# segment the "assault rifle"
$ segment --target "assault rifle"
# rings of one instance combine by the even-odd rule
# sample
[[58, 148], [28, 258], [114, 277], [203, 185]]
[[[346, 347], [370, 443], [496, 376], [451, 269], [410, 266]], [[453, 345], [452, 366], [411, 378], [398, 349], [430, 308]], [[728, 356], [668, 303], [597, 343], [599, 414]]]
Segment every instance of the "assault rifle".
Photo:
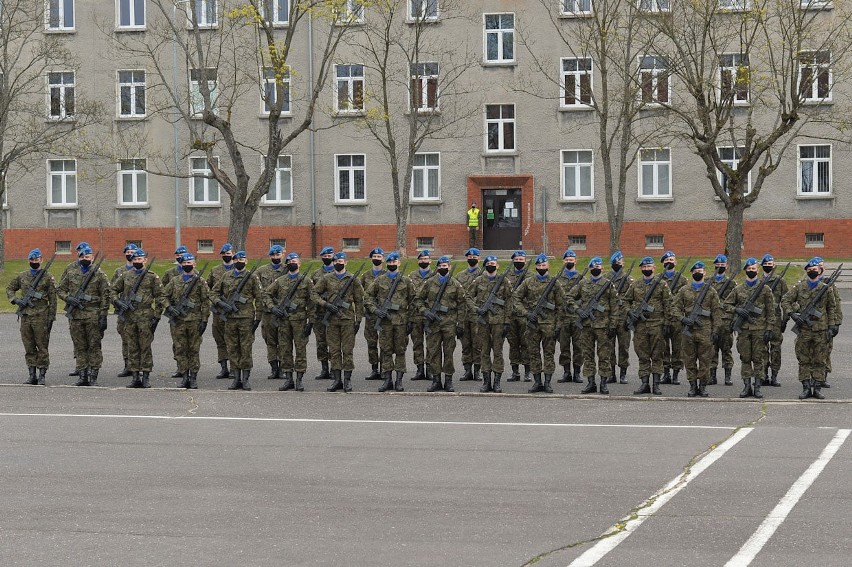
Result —
[[577, 310], [578, 317], [575, 321], [575, 328], [582, 329], [583, 320], [589, 319], [594, 320], [596, 315], [595, 311], [604, 313], [605, 309], [599, 302], [605, 292], [610, 288], [615, 288], [612, 284], [612, 278], [607, 278], [605, 285], [602, 285], [592, 298], [588, 302], [585, 306]]
[[175, 325], [193, 309], [196, 305], [189, 298], [198, 282], [203, 276], [210, 262], [206, 262], [200, 272], [193, 277], [186, 285], [176, 305], [167, 307], [164, 312], [169, 321], [171, 326]]
[[497, 276], [488, 296], [482, 305], [477, 310], [477, 322], [483, 325], [487, 323], [485, 317], [488, 313], [493, 312], [495, 305], [501, 306], [505, 306], [505, 301], [497, 297], [496, 294], [505, 280], [505, 279], [512, 267], [510, 263], [504, 272]]
[[560, 278], [557, 276], [553, 276], [546, 287], [533, 309], [527, 313], [527, 327], [538, 329], [538, 321], [545, 309], [552, 311], [556, 308], [555, 304], [548, 301], [547, 298]]
[[769, 285], [770, 289], [774, 294], [775, 290], [780, 282], [784, 277], [788, 270], [790, 266], [790, 262], [788, 262], [785, 267], [781, 274], [773, 281]]
[[444, 293], [449, 282], [451, 281], [455, 267], [453, 267], [450, 271], [446, 279], [441, 284], [431, 309], [427, 310], [424, 314], [425, 321], [424, 326], [425, 331], [428, 333], [432, 322], [440, 321], [443, 315], [448, 312], [448, 308], [441, 303]]
[[[629, 281], [629, 277], [636, 263], [635, 257], [628, 270], [624, 276], [620, 278], [619, 282], [615, 287], [616, 296], [620, 296], [624, 289], [626, 282]], [[612, 278], [614, 282], [617, 276]]]
[[45, 266], [39, 270], [26, 290], [16, 302], [17, 306], [16, 314], [19, 319], [24, 309], [32, 306], [35, 300], [43, 299], [44, 295], [42, 292], [36, 291], [44, 276], [48, 271], [52, 264], [56, 256], [55, 252]]
[[[358, 278], [364, 268], [363, 264], [356, 273], [345, 281], [335, 297], [331, 302], [326, 303], [334, 305], [338, 308], [338, 311], [343, 310], [348, 310], [351, 308], [351, 304], [344, 301], [343, 299], [354, 281]], [[330, 323], [332, 311], [326, 308], [324, 316], [322, 320], [323, 325], [327, 327]]]
[[[77, 290], [72, 294], [67, 297], [65, 307], [66, 317], [70, 320], [76, 308], [82, 308], [84, 303], [91, 300], [93, 297], [85, 292], [92, 279], [99, 269], [105, 257], [101, 257], [91, 268]], [[100, 254], [100, 251], [95, 257]]]
[[631, 331], [635, 331], [635, 323], [640, 320], [643, 321], [647, 320], [647, 314], [654, 312], [654, 308], [649, 302], [660, 282], [664, 278], [663, 274], [661, 274], [655, 278], [646, 292], [640, 305], [636, 308], [628, 311], [627, 316], [627, 328]]
[[[280, 305], [274, 306], [271, 310], [274, 316], [273, 325], [276, 327], [280, 326], [280, 319], [298, 310], [299, 305], [293, 302], [295, 295], [303, 281], [310, 276], [310, 264], [301, 274], [294, 283], [283, 300]], [[286, 274], [280, 277], [288, 277]]]
[[136, 309], [141, 302], [141, 299], [138, 295], [138, 291], [145, 277], [148, 273], [156, 258], [152, 258], [152, 260], [146, 264], [144, 271], [138, 275], [132, 287], [123, 299], [116, 299], [113, 303], [116, 309], [116, 313], [119, 318], [123, 318], [127, 313]]
[[691, 260], [691, 255], [682, 266], [680, 270], [674, 276], [669, 284], [670, 291], [674, 294], [676, 292], [675, 288], [680, 278]]
[[529, 268], [528, 266], [522, 270], [513, 286], [513, 293], [519, 287], [525, 278], [528, 272]]
[[[740, 332], [743, 324], [748, 320], [763, 314], [763, 310], [755, 305], [761, 291], [766, 284], [766, 278], [762, 278], [752, 291], [747, 301], [741, 309], [745, 311], [747, 315], [743, 315], [739, 311], [731, 323], [731, 329], [735, 332]], [[790, 265], [789, 262], [779, 278], [770, 284], [770, 290], [774, 290], [773, 284], [777, 285], [786, 272]]]
[[828, 279], [824, 281], [825, 285], [819, 288], [817, 292], [804, 308], [799, 313], [797, 317], [795, 313], [790, 317], [794, 319], [795, 324], [792, 330], [794, 334], [798, 335], [802, 327], [810, 328], [813, 324], [813, 322], [818, 320], [822, 317], [822, 312], [816, 309], [816, 305], [820, 302], [839, 276], [841, 272], [843, 264], [840, 264], [831, 275]]
[[240, 311], [236, 303], [243, 304], [247, 303], [248, 299], [242, 296], [242, 291], [247, 283], [250, 281], [259, 265], [260, 260], [257, 260], [253, 266], [237, 285], [235, 289], [226, 300], [220, 299], [215, 303], [218, 310], [218, 316], [220, 320], [227, 321], [230, 314]]
[[729, 288], [734, 283], [734, 279], [739, 272], [735, 271], [729, 275], [728, 281], [727, 279], [719, 290], [718, 294], [720, 301], [723, 301]]
[[689, 315], [685, 317], [685, 321], [682, 321], [683, 327], [683, 334], [686, 336], [692, 336], [693, 329], [702, 327], [702, 323], [700, 317], [711, 317], [711, 312], [703, 308], [702, 304], [709, 290], [713, 286], [709, 283], [705, 282], [697, 298]]
[[393, 303], [392, 300], [400, 281], [404, 276], [406, 271], [405, 266], [402, 271], [394, 279], [386, 297], [378, 311], [384, 314], [384, 316], [377, 315], [374, 328], [378, 333], [381, 329], [381, 322], [388, 316], [390, 312], [398, 312], [400, 308], [400, 305]]

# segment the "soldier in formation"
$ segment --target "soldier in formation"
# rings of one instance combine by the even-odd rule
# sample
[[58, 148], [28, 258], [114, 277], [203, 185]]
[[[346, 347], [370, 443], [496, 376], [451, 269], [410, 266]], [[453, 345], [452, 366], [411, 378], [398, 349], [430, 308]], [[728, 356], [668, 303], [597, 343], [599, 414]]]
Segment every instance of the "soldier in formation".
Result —
[[[559, 364], [563, 369], [563, 374], [557, 383], [584, 383], [581, 372], [582, 364], [582, 352], [581, 339], [582, 327], [577, 325], [576, 305], [568, 305], [565, 315], [557, 326], [560, 348]], [[576, 253], [569, 249], [563, 253], [563, 269], [559, 275], [561, 284], [566, 295], [570, 295], [572, 290], [582, 281], [584, 275], [576, 270]]]
[[641, 386], [633, 393], [637, 395], [652, 393], [656, 395], [663, 395], [660, 386], [663, 369], [664, 342], [672, 317], [672, 296], [668, 286], [662, 282], [662, 276], [655, 276], [655, 264], [653, 258], [646, 256], [640, 262], [641, 278], [635, 280], [630, 286], [624, 297], [627, 307], [625, 326], [633, 330], [633, 346], [638, 359]]
[[[674, 320], [668, 327], [664, 336], [664, 370], [661, 383], [679, 385], [679, 373], [684, 367], [681, 352], [682, 341], [681, 340], [682, 329], [680, 321]], [[687, 284], [680, 271], [676, 271], [677, 259], [674, 251], [667, 251], [661, 257], [660, 262], [664, 265], [663, 280], [668, 286], [673, 296], [677, 295], [678, 291]]]
[[[477, 341], [478, 327], [476, 313], [469, 309], [466, 317], [460, 323], [462, 330], [461, 346], [462, 354], [462, 361], [464, 372], [459, 381], [478, 381], [480, 369], [480, 352]], [[466, 268], [454, 276], [465, 290], [470, 290], [472, 285], [482, 272], [479, 265], [481, 253], [478, 248], [472, 247], [465, 252]]]
[[[183, 254], [188, 253], [187, 247], [183, 245], [179, 245], [175, 250], [174, 255], [175, 261], [175, 265], [167, 270], [162, 276], [161, 281], [164, 288], [168, 285], [171, 280], [183, 274], [182, 265], [182, 260]], [[170, 332], [172, 339], [173, 357], [177, 366], [179, 367], [177, 351], [177, 340], [174, 333], [175, 327], [170, 324]], [[184, 376], [178, 367], [175, 371], [172, 375], [172, 378], [179, 378]]]
[[499, 265], [496, 256], [489, 255], [484, 258], [484, 273], [472, 282], [470, 294], [475, 310], [470, 310], [476, 315], [475, 325], [479, 334], [478, 348], [482, 373], [482, 385], [479, 391], [483, 393], [491, 392], [502, 393], [501, 381], [504, 370], [503, 345], [509, 330], [509, 322], [512, 312], [512, 288], [506, 273], [499, 273]]
[[612, 340], [613, 351], [611, 355], [612, 370], [609, 380], [610, 384], [615, 382], [615, 366], [619, 368], [618, 382], [622, 384], [628, 383], [627, 376], [627, 370], [629, 366], [629, 349], [631, 342], [631, 332], [623, 323], [626, 317], [627, 306], [624, 299], [627, 291], [633, 279], [624, 269], [624, 260], [621, 251], [616, 251], [610, 258], [610, 264], [612, 271], [610, 277], [615, 293], [613, 320], [623, 324], [615, 324], [615, 334]]
[[[414, 309], [410, 316], [408, 328], [412, 344], [413, 358], [416, 370], [413, 381], [430, 380], [426, 368], [426, 343], [425, 320], [419, 309]], [[431, 258], [429, 250], [425, 249], [418, 253], [417, 259], [418, 267], [408, 278], [412, 286], [412, 295], [416, 299], [425, 283], [436, 274], [431, 269]]]
[[768, 344], [768, 351], [762, 375], [762, 384], [779, 388], [778, 375], [781, 365], [781, 348], [783, 340], [781, 301], [788, 290], [788, 286], [781, 275], [776, 273], [776, 266], [773, 256], [766, 253], [761, 260], [761, 268], [764, 274], [764, 278], [773, 295], [773, 308], [775, 312], [773, 333]]
[[[379, 353], [379, 336], [376, 327], [376, 319], [368, 309], [365, 314], [364, 338], [367, 344], [368, 357], [368, 361], [371, 366], [371, 373], [367, 376], [366, 380], [381, 380], [383, 375]], [[370, 251], [369, 258], [372, 264], [371, 269], [363, 272], [360, 277], [360, 282], [364, 290], [367, 290], [374, 281], [384, 275], [386, 271], [382, 268], [384, 261], [384, 251], [380, 246]]]
[[205, 280], [196, 270], [196, 259], [192, 253], [186, 252], [181, 255], [180, 261], [181, 275], [176, 277], [172, 277], [164, 287], [165, 303], [165, 313], [169, 319], [175, 355], [178, 367], [178, 373], [182, 380], [180, 388], [196, 389], [198, 373], [200, 369], [200, 359], [199, 355], [204, 333], [208, 324], [211, 303], [210, 290]]
[[[577, 325], [582, 325], [583, 372], [588, 384], [581, 392], [586, 394], [598, 391], [602, 394], [609, 394], [607, 383], [612, 376], [614, 366], [611, 361], [612, 351], [612, 340], [615, 336], [618, 315], [615, 291], [610, 278], [603, 276], [602, 261], [601, 257], [593, 257], [589, 263], [589, 277], [576, 287], [569, 298], [577, 307]], [[599, 391], [596, 386], [596, 376], [600, 377]]]
[[[128, 364], [129, 356], [128, 352], [129, 346], [129, 342], [126, 337], [124, 319], [119, 317], [116, 324], [116, 328], [121, 340], [122, 346], [122, 355], [124, 363], [124, 367], [122, 371], [117, 374], [117, 377], [130, 377], [132, 373], [129, 368]], [[126, 261], [124, 266], [117, 267], [110, 282], [111, 289], [117, 280], [122, 277], [127, 272], [133, 269], [133, 255], [138, 248], [136, 244], [131, 243], [124, 246], [123, 253]]]
[[[267, 354], [267, 360], [271, 370], [268, 379], [278, 379], [282, 378], [281, 368], [279, 356], [278, 329], [275, 325], [275, 318], [267, 304], [261, 311], [261, 335], [266, 346]], [[269, 263], [258, 268], [255, 275], [258, 279], [262, 289], [267, 289], [280, 277], [286, 273], [283, 263], [285, 249], [280, 245], [276, 244], [271, 246], [268, 252]]]
[[[329, 368], [330, 351], [327, 341], [327, 327], [323, 324], [317, 324], [313, 330], [315, 335], [317, 360], [321, 363], [321, 373], [314, 378], [318, 380], [326, 380], [332, 378]], [[320, 254], [321, 265], [310, 275], [314, 288], [323, 276], [334, 273], [333, 263], [335, 252], [332, 247], [327, 246], [321, 249]], [[313, 315], [315, 321], [323, 321], [325, 312], [319, 305], [315, 303], [315, 312]]]
[[[228, 351], [224, 332], [225, 324], [225, 319], [218, 316], [219, 314], [214, 305], [212, 309], [213, 318], [211, 327], [213, 336], [217, 351], [217, 360], [220, 365], [220, 371], [216, 376], [217, 379], [226, 379], [232, 376], [229, 367]], [[212, 290], [223, 276], [232, 274], [234, 267], [234, 250], [233, 245], [229, 243], [225, 243], [220, 250], [220, 255], [222, 263], [216, 266], [212, 269], [207, 277], [208, 288]]]
[[[523, 365], [524, 381], [532, 381], [530, 363], [530, 358], [527, 352], [527, 347], [525, 338], [526, 328], [526, 319], [518, 314], [514, 308], [509, 320], [509, 330], [507, 336], [507, 340], [509, 344], [509, 357], [512, 373], [507, 382], [521, 381], [520, 368]], [[517, 250], [511, 255], [512, 269], [507, 276], [514, 292], [523, 284], [528, 275], [527, 256], [525, 250]]]
[[[721, 358], [725, 385], [732, 385], [733, 358], [732, 354], [733, 342], [733, 333], [731, 329], [731, 325], [733, 318], [732, 313], [724, 308], [721, 313], [721, 322], [717, 334], [717, 339], [713, 344], [713, 349], [711, 361], [709, 385], [716, 385], [718, 382], [717, 375], [720, 356]], [[723, 304], [732, 293], [736, 285], [732, 274], [727, 274], [727, 256], [719, 253], [714, 260], [715, 275], [709, 280], [720, 300]]]

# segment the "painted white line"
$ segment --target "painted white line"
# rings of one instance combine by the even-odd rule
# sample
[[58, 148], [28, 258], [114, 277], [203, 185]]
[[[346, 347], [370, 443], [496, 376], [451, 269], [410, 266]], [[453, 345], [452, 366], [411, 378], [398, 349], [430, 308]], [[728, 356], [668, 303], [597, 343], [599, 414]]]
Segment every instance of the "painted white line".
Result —
[[654, 515], [659, 509], [729, 450], [749, 434], [754, 428], [742, 428], [718, 446], [707, 453], [686, 471], [676, 477], [665, 486], [641, 504], [635, 516], [628, 516], [609, 528], [602, 534], [603, 538], [572, 562], [568, 567], [586, 567], [594, 565], [634, 532], [646, 519]]
[[401, 420], [334, 419], [312, 418], [273, 418], [251, 417], [203, 416], [184, 415], [178, 416], [104, 414], [25, 413], [0, 413], [0, 417], [39, 417], [62, 418], [99, 418], [122, 419], [176, 420], [189, 421], [238, 421], [261, 422], [316, 423], [373, 424], [432, 425], [475, 426], [508, 426], [531, 427], [580, 428], [624, 428], [732, 430], [732, 426], [640, 424], [559, 423], [497, 422], [435, 421]]
[[797, 480], [749, 539], [726, 565], [726, 567], [745, 567], [749, 565], [783, 522], [806, 491], [814, 482], [850, 435], [851, 429], [840, 429], [819, 456]]

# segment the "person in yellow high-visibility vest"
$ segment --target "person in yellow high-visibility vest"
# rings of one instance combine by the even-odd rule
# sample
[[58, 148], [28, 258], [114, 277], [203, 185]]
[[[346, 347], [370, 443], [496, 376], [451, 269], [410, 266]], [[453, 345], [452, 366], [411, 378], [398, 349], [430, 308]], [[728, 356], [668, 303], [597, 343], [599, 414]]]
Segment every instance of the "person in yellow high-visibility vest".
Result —
[[477, 234], [479, 229], [481, 212], [477, 207], [476, 202], [472, 202], [471, 206], [467, 213], [468, 222], [470, 247], [475, 247], [477, 244]]

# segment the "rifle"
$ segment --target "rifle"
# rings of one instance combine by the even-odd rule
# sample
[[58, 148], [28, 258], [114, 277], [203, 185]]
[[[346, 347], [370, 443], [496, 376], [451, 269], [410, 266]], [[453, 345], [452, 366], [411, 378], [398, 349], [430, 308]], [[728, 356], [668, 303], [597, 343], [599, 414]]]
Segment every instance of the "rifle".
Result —
[[[426, 313], [431, 313], [434, 317], [434, 321], [440, 321], [442, 314], [448, 313], [448, 308], [440, 303], [442, 299], [449, 281], [451, 281], [455, 267], [455, 265], [450, 271], [445, 281], [441, 283], [433, 305]], [[424, 314], [425, 321], [424, 326], [424, 330], [428, 333], [433, 320]]]
[[[398, 286], [400, 281], [404, 277], [406, 269], [404, 268], [403, 269], [394, 280], [390, 288], [387, 296], [379, 308], [385, 312], [398, 312], [401, 307], [397, 304], [392, 303], [392, 299]], [[376, 322], [374, 327], [377, 333], [381, 328], [382, 317], [376, 317]]]
[[643, 321], [647, 320], [646, 314], [652, 313], [654, 311], [654, 307], [648, 303], [650, 299], [653, 295], [659, 283], [665, 275], [661, 274], [655, 278], [646, 292], [640, 305], [635, 309], [628, 311], [627, 318], [627, 328], [631, 331], [635, 331], [635, 323], [640, 320]]
[[720, 289], [718, 293], [721, 302], [724, 299], [727, 291], [729, 287], [733, 283], [735, 278], [738, 273], [737, 271], [733, 271]]
[[26, 290], [16, 302], [17, 306], [16, 314], [19, 319], [25, 307], [26, 308], [32, 307], [34, 301], [41, 299], [45, 296], [43, 293], [37, 291], [37, 288], [54, 261], [56, 255], [55, 252], [51, 258], [44, 267], [39, 270]]
[[[301, 284], [305, 279], [310, 277], [310, 264], [309, 264], [290, 289], [280, 305], [273, 306], [271, 311], [275, 317], [273, 319], [273, 324], [276, 328], [280, 326], [280, 318], [284, 317], [289, 314], [295, 312], [300, 305], [293, 303], [293, 298]], [[285, 275], [280, 277], [287, 277]]]
[[189, 311], [196, 306], [189, 298], [196, 284], [203, 276], [210, 262], [206, 262], [200, 272], [186, 285], [176, 306], [169, 306], [164, 313], [169, 320], [171, 326], [176, 325], [178, 321], [187, 315]]
[[[66, 304], [64, 309], [66, 313], [66, 317], [70, 320], [76, 305], [82, 306], [82, 304], [92, 299], [91, 295], [87, 294], [86, 290], [92, 279], [99, 269], [105, 257], [101, 257], [88, 273], [79, 287], [74, 293], [69, 296], [75, 301], [69, 303], [66, 299]], [[95, 257], [97, 257], [100, 253], [99, 251]]]
[[544, 309], [552, 311], [556, 309], [556, 305], [546, 300], [548, 295], [549, 295], [559, 278], [558, 276], [554, 276], [544, 290], [532, 311], [527, 312], [527, 326], [537, 330], [538, 326], [538, 321]]
[[[356, 280], [364, 269], [363, 263], [362, 265], [356, 273], [345, 281], [332, 302], [326, 302], [337, 306], [339, 310], [349, 310], [352, 304], [342, 301], [351, 286], [354, 280]], [[324, 316], [322, 320], [323, 325], [327, 327], [330, 323], [330, 318], [332, 314], [331, 310], [326, 309]]]
[[512, 267], [510, 264], [503, 273], [497, 276], [488, 296], [483, 304], [477, 309], [478, 323], [483, 325], [487, 323], [485, 317], [488, 313], [493, 312], [494, 305], [503, 306], [505, 305], [505, 301], [497, 297], [496, 294]]
[[752, 291], [748, 299], [742, 308], [748, 313], [745, 317], [738, 312], [731, 323], [731, 331], [739, 333], [741, 330], [742, 326], [747, 320], [760, 315], [763, 313], [762, 309], [756, 306], [755, 302], [766, 283], [766, 278], [761, 278], [761, 279]]
[[701, 327], [702, 324], [699, 317], [711, 317], [711, 312], [703, 308], [702, 304], [709, 290], [713, 286], [709, 283], [705, 282], [699, 295], [690, 313], [686, 318], [687, 322], [683, 323], [683, 334], [686, 336], [692, 336], [692, 329], [695, 328]]
[[788, 262], [779, 277], [769, 284], [770, 289], [773, 293], [773, 297], [776, 288], [787, 272], [791, 264], [792, 263]]
[[669, 285], [670, 291], [674, 294], [676, 290], [675, 289], [676, 285], [678, 282], [682, 274], [691, 260], [691, 255], [682, 266], [681, 268], [672, 279]]
[[816, 309], [816, 306], [822, 299], [839, 276], [841, 272], [843, 264], [840, 264], [828, 279], [824, 281], [825, 285], [821, 287], [805, 307], [800, 312], [798, 318], [794, 318], [795, 324], [792, 330], [794, 334], [798, 335], [802, 326], [810, 328], [813, 324], [813, 322], [821, 318], [822, 312]]
[[257, 260], [247, 274], [241, 280], [237, 285], [236, 289], [231, 293], [227, 300], [220, 299], [216, 302], [216, 306], [220, 309], [218, 316], [220, 320], [227, 321], [229, 314], [238, 312], [237, 303], [243, 304], [247, 303], [247, 299], [241, 295], [244, 288], [248, 281], [250, 281], [254, 273], [259, 266], [260, 260]]
[[527, 274], [529, 268], [527, 265], [518, 276], [518, 280], [514, 283], [513, 288], [513, 293], [518, 288], [525, 278]]
[[577, 310], [578, 317], [575, 321], [575, 327], [582, 330], [582, 322], [587, 319], [595, 320], [595, 311], [604, 312], [605, 308], [599, 304], [601, 298], [608, 288], [612, 287], [612, 278], [607, 278], [607, 285], [602, 285], [601, 287], [589, 301], [585, 306]]
[[146, 264], [144, 271], [138, 275], [136, 280], [124, 299], [117, 299], [113, 302], [116, 309], [116, 313], [120, 319], [130, 311], [134, 311], [141, 301], [141, 299], [138, 295], [138, 290], [145, 277], [148, 273], [156, 258], [152, 258], [152, 260]]
[[[620, 280], [616, 288], [616, 296], [620, 296], [624, 289], [624, 285], [629, 279], [630, 274], [631, 274], [636, 262], [635, 257], [628, 270], [624, 276]], [[615, 278], [614, 276], [613, 280], [614, 282]]]

